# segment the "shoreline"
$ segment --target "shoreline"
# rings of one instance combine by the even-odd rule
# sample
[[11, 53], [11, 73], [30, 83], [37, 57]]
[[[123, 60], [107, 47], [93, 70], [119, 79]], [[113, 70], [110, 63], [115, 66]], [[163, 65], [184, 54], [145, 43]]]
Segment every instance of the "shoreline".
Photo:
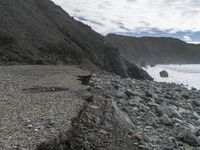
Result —
[[[158, 65], [154, 67], [149, 67], [145, 69], [149, 74], [150, 75], [154, 78], [155, 81], [162, 82], [168, 82], [168, 83], [172, 82], [178, 84], [182, 84], [188, 88], [189, 89], [195, 88], [200, 89], [200, 82], [198, 82], [198, 80], [200, 77], [200, 68], [199, 70], [200, 65], [199, 64], [193, 65], [185, 64], [187, 65], [180, 65], [182, 66], [176, 65]], [[159, 74], [160, 70], [161, 71], [164, 70], [168, 72], [169, 76], [170, 77], [165, 78], [161, 78]]]
[[125, 149], [129, 150], [133, 149], [137, 150], [142, 149], [154, 149], [158, 150], [163, 149], [196, 149], [200, 148], [200, 136], [199, 132], [200, 120], [200, 90], [189, 90], [181, 85], [165, 83], [161, 83], [153, 81], [143, 81], [127, 78], [123, 78], [113, 74], [106, 73], [94, 74], [91, 78], [90, 83], [90, 92], [92, 95], [92, 100], [86, 102], [85, 107], [81, 110], [79, 114], [72, 122], [72, 129], [66, 134], [67, 138], [65, 142], [54, 144], [51, 142], [40, 145], [39, 150], [56, 149], [61, 150], [64, 146], [71, 150], [80, 149], [90, 150], [91, 149], [99, 149], [103, 150], [116, 149], [116, 150]]

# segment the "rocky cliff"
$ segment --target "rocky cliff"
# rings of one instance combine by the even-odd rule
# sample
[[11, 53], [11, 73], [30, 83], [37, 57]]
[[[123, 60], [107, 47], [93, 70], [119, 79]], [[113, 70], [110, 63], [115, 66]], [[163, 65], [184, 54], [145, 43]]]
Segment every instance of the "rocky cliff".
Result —
[[104, 37], [94, 31], [88, 26], [76, 21], [71, 17], [61, 8], [48, 0], [0, 0], [0, 63], [3, 64], [80, 64], [92, 70], [104, 70], [124, 76], [131, 76], [140, 79], [152, 79], [146, 72], [125, 60], [120, 54], [118, 49], [110, 44]]
[[156, 37], [142, 37], [140, 38], [123, 36], [119, 35], [111, 34], [106, 37], [112, 44], [113, 44], [119, 47], [120, 49], [121, 54], [127, 58], [128, 60], [137, 64], [140, 64], [145, 62], [150, 65], [153, 64], [195, 64], [200, 63], [200, 45], [196, 44], [192, 44], [186, 43], [180, 40], [172, 38]]

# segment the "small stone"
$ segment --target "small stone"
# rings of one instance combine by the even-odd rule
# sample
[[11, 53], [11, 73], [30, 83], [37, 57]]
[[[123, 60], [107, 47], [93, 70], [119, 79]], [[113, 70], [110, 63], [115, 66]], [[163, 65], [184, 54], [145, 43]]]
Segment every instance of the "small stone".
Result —
[[135, 94], [132, 90], [128, 89], [125, 91], [125, 94], [129, 97], [136, 95]]
[[28, 124], [25, 126], [29, 129], [33, 128], [33, 125], [32, 124]]
[[149, 102], [146, 104], [150, 107], [158, 107], [160, 105], [158, 104], [153, 102]]
[[173, 124], [178, 123], [182, 123], [184, 122], [180, 119], [176, 118], [172, 118], [172, 122]]
[[145, 129], [148, 130], [153, 130], [153, 127], [151, 126], [146, 126]]
[[146, 149], [148, 148], [144, 145], [139, 145], [139, 148], [142, 149]]
[[99, 85], [95, 86], [96, 89], [101, 89], [103, 88]]
[[200, 119], [200, 117], [198, 113], [197, 112], [193, 112], [192, 117], [193, 119], [198, 120]]
[[37, 132], [40, 130], [36, 128], [34, 131]]
[[128, 103], [130, 106], [137, 106], [139, 104], [140, 100], [139, 98], [134, 98], [136, 99], [130, 99]]
[[200, 100], [196, 99], [197, 100], [193, 100], [192, 102], [195, 106], [200, 107]]
[[49, 120], [46, 126], [47, 128], [51, 128], [55, 127], [55, 122], [51, 120]]
[[172, 122], [168, 115], [164, 114], [160, 119], [161, 119], [161, 123], [165, 125], [170, 126], [172, 125]]

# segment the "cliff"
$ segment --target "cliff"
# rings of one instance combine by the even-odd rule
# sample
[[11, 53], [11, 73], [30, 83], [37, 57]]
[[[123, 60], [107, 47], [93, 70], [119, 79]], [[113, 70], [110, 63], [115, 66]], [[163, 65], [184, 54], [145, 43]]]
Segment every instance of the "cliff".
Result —
[[131, 76], [140, 79], [152, 79], [146, 72], [125, 60], [120, 54], [118, 49], [111, 44], [102, 36], [94, 31], [88, 26], [76, 21], [71, 17], [60, 7], [48, 0], [5, 0], [0, 0], [0, 51], [0, 64], [74, 64], [81, 65], [93, 71], [99, 70], [103, 70], [115, 73], [124, 76]]

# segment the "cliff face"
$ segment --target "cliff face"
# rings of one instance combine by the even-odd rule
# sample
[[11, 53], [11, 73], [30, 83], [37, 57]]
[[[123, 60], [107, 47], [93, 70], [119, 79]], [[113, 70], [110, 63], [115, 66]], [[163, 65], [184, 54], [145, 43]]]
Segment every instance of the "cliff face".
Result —
[[148, 64], [193, 64], [200, 63], [200, 45], [190, 44], [184, 42], [180, 40], [172, 38], [163, 38], [145, 37], [139, 38], [133, 37], [129, 37], [118, 35], [111, 34], [106, 37], [112, 44], [113, 44], [119, 47], [120, 49], [121, 54], [125, 56], [128, 60], [137, 64], [139, 64], [144, 61]]
[[150, 77], [146, 72], [125, 60], [120, 54], [118, 49], [110, 44], [104, 37], [94, 31], [88, 26], [76, 21], [71, 17], [61, 8], [48, 0], [0, 0], [0, 63], [3, 64], [80, 64], [92, 70], [100, 69], [116, 73], [123, 76], [131, 76], [140, 79], [151, 79]]

